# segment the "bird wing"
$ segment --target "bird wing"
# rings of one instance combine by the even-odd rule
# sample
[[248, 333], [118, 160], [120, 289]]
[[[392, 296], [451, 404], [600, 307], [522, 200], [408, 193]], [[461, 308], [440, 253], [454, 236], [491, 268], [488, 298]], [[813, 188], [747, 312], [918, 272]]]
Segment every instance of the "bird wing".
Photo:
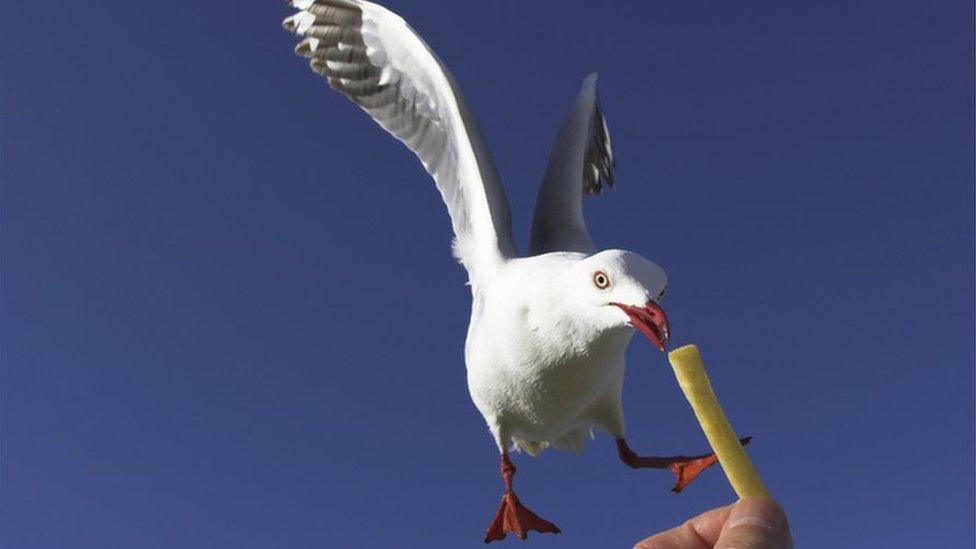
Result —
[[531, 231], [530, 256], [555, 251], [595, 252], [595, 247], [587, 231], [582, 208], [583, 194], [601, 194], [604, 182], [612, 188], [615, 161], [608, 128], [599, 103], [596, 88], [597, 75], [593, 73], [585, 79], [577, 100], [563, 122], [549, 157], [546, 173], [539, 189]]
[[296, 48], [296, 53], [309, 59], [313, 71], [327, 78], [331, 87], [345, 95], [364, 110], [381, 126], [415, 153], [435, 181], [449, 212], [455, 236], [454, 253], [474, 278], [475, 272], [515, 255], [508, 202], [479, 129], [454, 79], [428, 46], [401, 17], [381, 6], [362, 0], [291, 0], [291, 5], [301, 11], [283, 20], [283, 26], [303, 38]]

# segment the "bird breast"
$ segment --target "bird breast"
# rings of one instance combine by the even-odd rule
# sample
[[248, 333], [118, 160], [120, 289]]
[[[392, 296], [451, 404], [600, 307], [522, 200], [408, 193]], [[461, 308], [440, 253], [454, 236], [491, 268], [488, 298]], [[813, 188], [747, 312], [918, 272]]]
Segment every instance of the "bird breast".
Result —
[[535, 317], [531, 308], [523, 308], [505, 320], [484, 318], [480, 324], [472, 326], [466, 348], [469, 387], [472, 397], [482, 414], [491, 422], [493, 417], [523, 432], [531, 429], [534, 436], [555, 435], [581, 422], [592, 404], [619, 385], [623, 372], [623, 354], [634, 331], [625, 329], [593, 333], [582, 328], [576, 323], [555, 318], [544, 312]]

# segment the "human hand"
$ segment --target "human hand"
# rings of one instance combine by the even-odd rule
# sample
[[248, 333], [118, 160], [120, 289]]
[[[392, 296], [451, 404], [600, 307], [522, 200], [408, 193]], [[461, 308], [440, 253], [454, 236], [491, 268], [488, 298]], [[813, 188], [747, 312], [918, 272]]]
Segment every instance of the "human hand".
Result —
[[793, 549], [793, 544], [786, 516], [780, 506], [773, 501], [761, 499], [744, 499], [735, 504], [709, 511], [698, 516], [673, 529], [652, 536], [636, 544], [634, 549]]

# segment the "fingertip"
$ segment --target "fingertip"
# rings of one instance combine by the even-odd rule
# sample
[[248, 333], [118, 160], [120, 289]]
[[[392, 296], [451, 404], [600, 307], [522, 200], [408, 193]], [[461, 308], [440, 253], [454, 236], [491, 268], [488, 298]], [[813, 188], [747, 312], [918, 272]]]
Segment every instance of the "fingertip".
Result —
[[792, 549], [792, 541], [786, 516], [781, 507], [775, 502], [768, 499], [750, 498], [738, 501], [732, 508], [727, 521], [714, 547], [716, 549]]
[[701, 514], [689, 520], [688, 524], [693, 528], [700, 538], [710, 546], [716, 543], [726, 522], [734, 506], [735, 505], [731, 504], [726, 506], [714, 509]]
[[786, 521], [785, 514], [780, 506], [773, 500], [764, 498], [746, 498], [733, 505], [727, 521], [727, 529], [745, 525], [758, 527], [771, 532], [778, 532], [784, 529]]
[[691, 519], [672, 529], [660, 533], [645, 539], [634, 545], [634, 549], [683, 549], [712, 547], [718, 538], [733, 506], [731, 505], [708, 511]]

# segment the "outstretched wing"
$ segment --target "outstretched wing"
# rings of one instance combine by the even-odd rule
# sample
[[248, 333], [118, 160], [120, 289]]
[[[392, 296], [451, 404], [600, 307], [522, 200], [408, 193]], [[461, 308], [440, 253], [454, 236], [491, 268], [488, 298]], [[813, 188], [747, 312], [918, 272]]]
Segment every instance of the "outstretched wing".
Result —
[[448, 209], [455, 235], [455, 253], [474, 279], [476, 271], [493, 266], [504, 258], [516, 255], [510, 232], [510, 212], [506, 197], [476, 123], [454, 79], [426, 44], [401, 17], [381, 6], [362, 0], [291, 0], [291, 4], [301, 11], [285, 19], [283, 26], [303, 38], [295, 52], [309, 58], [312, 70], [326, 78], [332, 88], [344, 94], [417, 155], [434, 180]]
[[582, 197], [587, 194], [601, 194], [604, 182], [613, 188], [613, 171], [615, 163], [608, 127], [599, 104], [596, 88], [597, 75], [593, 73], [585, 79], [576, 102], [562, 124], [549, 158], [547, 169], [538, 194], [531, 232], [530, 256], [553, 251], [572, 251], [591, 253], [596, 250], [587, 230], [582, 209]]

